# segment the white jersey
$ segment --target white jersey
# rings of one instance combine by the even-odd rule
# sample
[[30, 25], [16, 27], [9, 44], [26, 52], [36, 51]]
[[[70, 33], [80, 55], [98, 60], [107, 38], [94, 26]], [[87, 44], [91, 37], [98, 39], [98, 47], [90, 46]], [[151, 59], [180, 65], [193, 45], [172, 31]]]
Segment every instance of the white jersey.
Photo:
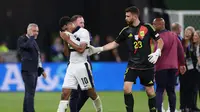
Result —
[[[81, 28], [73, 34], [70, 33], [69, 36], [70, 34], [70, 39], [75, 43], [78, 45], [80, 45], [80, 43], [86, 43], [88, 46], [90, 43], [90, 36], [89, 32], [85, 29], [83, 28]], [[70, 54], [70, 58], [69, 62], [72, 63], [80, 63], [87, 62], [88, 50], [89, 49], [84, 49], [86, 50], [82, 53], [80, 53], [76, 51], [72, 51]], [[69, 44], [69, 49], [71, 50], [75, 50], [70, 46]]]
[[[71, 50], [70, 57], [70, 62], [67, 68], [66, 74], [64, 79], [63, 86], [61, 87], [66, 88], [77, 89], [78, 85], [80, 85], [80, 88], [83, 90], [87, 90], [94, 87], [94, 83], [93, 81], [91, 69], [90, 64], [87, 62], [88, 50], [87, 48], [83, 53], [79, 53], [76, 51], [69, 45], [69, 49]], [[76, 31], [76, 32], [72, 34], [73, 33], [66, 32], [69, 36], [70, 34], [70, 40], [71, 40], [78, 45], [79, 45], [84, 42], [85, 43], [89, 45], [90, 43], [90, 37], [89, 33], [86, 29], [82, 28], [81, 28]]]

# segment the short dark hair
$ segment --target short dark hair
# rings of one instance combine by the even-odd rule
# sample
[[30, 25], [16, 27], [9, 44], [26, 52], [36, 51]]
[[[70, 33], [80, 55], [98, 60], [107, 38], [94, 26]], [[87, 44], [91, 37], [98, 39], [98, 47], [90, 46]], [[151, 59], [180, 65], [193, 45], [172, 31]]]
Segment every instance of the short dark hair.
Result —
[[130, 12], [134, 14], [137, 14], [139, 16], [140, 13], [138, 8], [136, 6], [132, 6], [127, 8], [126, 7], [125, 12]]
[[62, 17], [59, 21], [59, 25], [61, 29], [64, 25], [67, 25], [70, 21], [71, 23], [71, 18], [69, 16], [66, 16]]
[[78, 18], [82, 18], [84, 16], [79, 15], [75, 15], [71, 17], [71, 21], [73, 22], [77, 20]]

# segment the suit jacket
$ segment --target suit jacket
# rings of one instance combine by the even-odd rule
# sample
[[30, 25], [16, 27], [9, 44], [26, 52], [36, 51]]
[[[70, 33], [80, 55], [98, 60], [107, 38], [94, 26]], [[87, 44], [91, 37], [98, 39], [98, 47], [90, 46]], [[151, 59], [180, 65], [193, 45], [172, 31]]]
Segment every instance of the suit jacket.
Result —
[[29, 38], [25, 35], [21, 36], [18, 39], [18, 44], [17, 42], [18, 47], [18, 51], [21, 57], [21, 61], [22, 65], [21, 64], [22, 71], [35, 72], [37, 72], [38, 68], [38, 64], [39, 48], [34, 38], [35, 37], [31, 37]]

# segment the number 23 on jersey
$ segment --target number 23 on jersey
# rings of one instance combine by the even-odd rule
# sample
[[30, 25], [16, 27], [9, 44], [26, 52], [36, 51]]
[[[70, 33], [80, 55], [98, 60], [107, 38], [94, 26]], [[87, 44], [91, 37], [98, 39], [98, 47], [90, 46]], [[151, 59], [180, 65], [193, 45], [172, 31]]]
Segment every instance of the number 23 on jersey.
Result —
[[134, 48], [136, 49], [141, 48], [143, 47], [142, 42], [143, 41], [136, 41], [132, 44], [134, 44]]

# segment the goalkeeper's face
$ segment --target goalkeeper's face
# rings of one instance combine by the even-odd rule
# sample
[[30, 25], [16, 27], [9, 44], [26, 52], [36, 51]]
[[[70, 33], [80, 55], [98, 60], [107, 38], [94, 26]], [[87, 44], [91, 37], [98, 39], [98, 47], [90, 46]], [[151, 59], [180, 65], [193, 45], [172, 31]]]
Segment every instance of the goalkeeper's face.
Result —
[[132, 25], [136, 20], [137, 19], [137, 15], [130, 12], [126, 12], [126, 18], [125, 19], [128, 25]]

